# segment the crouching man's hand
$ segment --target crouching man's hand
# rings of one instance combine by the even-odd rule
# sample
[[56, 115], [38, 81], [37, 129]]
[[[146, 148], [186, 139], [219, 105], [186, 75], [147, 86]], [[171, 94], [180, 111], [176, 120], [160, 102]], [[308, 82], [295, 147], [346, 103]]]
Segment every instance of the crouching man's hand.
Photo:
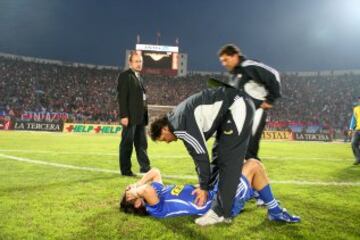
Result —
[[265, 110], [267, 110], [273, 108], [273, 105], [265, 101], [261, 103], [263, 104], [260, 105], [260, 109], [261, 108]]
[[192, 195], [196, 195], [195, 201], [194, 201], [196, 205], [200, 207], [201, 206], [202, 206], [207, 202], [208, 196], [208, 191], [200, 189], [201, 188], [195, 188], [197, 189], [193, 190]]

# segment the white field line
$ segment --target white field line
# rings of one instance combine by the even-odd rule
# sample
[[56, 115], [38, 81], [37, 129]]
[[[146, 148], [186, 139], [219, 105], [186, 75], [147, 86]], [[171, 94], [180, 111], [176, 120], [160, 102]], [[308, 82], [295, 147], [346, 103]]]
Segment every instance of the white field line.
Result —
[[[0, 154], [1, 152], [28, 153], [51, 154], [62, 155], [60, 154], [66, 155], [70, 155], [74, 154], [81, 155], [85, 155], [108, 156], [118, 156], [118, 154], [116, 153], [101, 152], [97, 151], [98, 152], [92, 152], [68, 151], [64, 151], [58, 150], [60, 151], [38, 150], [29, 150], [9, 149], [0, 149]], [[293, 157], [273, 156], [261, 156], [262, 159], [272, 159], [281, 161], [282, 160], [298, 160], [302, 161], [307, 160], [317, 160], [338, 161], [342, 161], [355, 160], [352, 158], [344, 158], [320, 157]], [[167, 155], [163, 154], [159, 155], [149, 153], [150, 158], [156, 158], [177, 159], [190, 158], [190, 156], [188, 155]]]
[[[15, 160], [16, 161], [29, 163], [33, 164], [50, 166], [58, 168], [62, 168], [78, 170], [87, 171], [98, 172], [102, 172], [115, 174], [119, 174], [119, 171], [107, 169], [98, 168], [90, 167], [84, 167], [65, 164], [55, 163], [48, 162], [40, 160], [36, 160], [8, 155], [0, 153], [0, 158]], [[271, 183], [274, 184], [281, 184], [300, 185], [304, 185], [337, 186], [360, 186], [360, 182], [338, 182], [330, 181], [332, 182], [314, 181], [308, 181], [286, 180], [272, 180]], [[163, 174], [162, 176], [165, 178], [171, 179], [190, 180], [194, 180], [198, 177], [191, 175], [169, 175]]]
[[0, 158], [2, 158], [14, 160], [16, 161], [29, 163], [33, 164], [50, 166], [60, 168], [74, 169], [78, 170], [91, 171], [98, 172], [115, 173], [119, 174], [119, 171], [117, 171], [106, 169], [97, 168], [89, 167], [84, 167], [71, 165], [58, 163], [53, 163], [40, 160], [35, 160], [27, 158], [13, 156], [0, 153]]

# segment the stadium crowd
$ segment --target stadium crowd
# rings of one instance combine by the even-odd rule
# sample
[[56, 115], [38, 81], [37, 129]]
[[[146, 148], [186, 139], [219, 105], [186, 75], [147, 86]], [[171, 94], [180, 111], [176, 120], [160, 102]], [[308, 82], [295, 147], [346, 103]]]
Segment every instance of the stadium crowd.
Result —
[[286, 74], [282, 74], [282, 88], [283, 98], [275, 106], [273, 110], [269, 111], [268, 121], [295, 121], [304, 122], [308, 125], [320, 125], [324, 127], [339, 129], [348, 128], [352, 112], [353, 103], [360, 92], [360, 85], [358, 84], [360, 80], [360, 75], [349, 74], [335, 75], [330, 74], [323, 76], [302, 76]]
[[[118, 107], [116, 99], [116, 90], [118, 70], [97, 67], [77, 66], [73, 64], [60, 64], [31, 61], [27, 61], [23, 59], [0, 56], [0, 108], [13, 117], [18, 117], [26, 111], [47, 112], [68, 112], [70, 122], [118, 122]], [[268, 121], [276, 124], [269, 124], [270, 129], [281, 125], [276, 123], [290, 122], [300, 125], [312, 125], [338, 129], [343, 129], [348, 125], [351, 115], [352, 103], [360, 92], [360, 75], [348, 73], [340, 75], [332, 74], [323, 75], [303, 76], [296, 74], [282, 74], [282, 91], [283, 97], [268, 114]], [[175, 105], [192, 94], [206, 87], [206, 82], [210, 75], [190, 74], [185, 77], [166, 77], [151, 75], [144, 76], [148, 99], [148, 104], [155, 105]], [[216, 78], [223, 78], [227, 76], [217, 75]]]
[[2, 57], [0, 57], [0, 95], [2, 96], [0, 100], [0, 106], [4, 106], [13, 116], [18, 117], [26, 111], [45, 112], [68, 112], [70, 117], [69, 121], [116, 121], [117, 117], [117, 104], [115, 100], [115, 80], [117, 75], [117, 71], [83, 67], [78, 67], [54, 64], [30, 62]]

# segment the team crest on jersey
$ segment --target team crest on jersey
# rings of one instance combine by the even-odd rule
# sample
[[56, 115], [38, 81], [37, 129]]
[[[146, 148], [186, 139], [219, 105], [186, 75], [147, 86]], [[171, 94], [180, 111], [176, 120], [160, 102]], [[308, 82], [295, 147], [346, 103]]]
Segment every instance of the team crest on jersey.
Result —
[[178, 196], [184, 188], [184, 185], [177, 185], [172, 189], [171, 194], [175, 196]]

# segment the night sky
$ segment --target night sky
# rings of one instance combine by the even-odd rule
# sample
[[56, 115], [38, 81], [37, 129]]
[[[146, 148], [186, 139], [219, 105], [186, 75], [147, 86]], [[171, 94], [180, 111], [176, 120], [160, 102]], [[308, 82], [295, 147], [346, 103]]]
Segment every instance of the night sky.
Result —
[[180, 51], [189, 54], [189, 70], [217, 71], [222, 70], [217, 57], [217, 51], [225, 43], [236, 43], [248, 57], [258, 59], [283, 71], [305, 71], [335, 69], [360, 69], [360, 0], [210, 0], [143, 0], [139, 1], [99, 0], [0, 0], [0, 52], [75, 62], [109, 65], [124, 66], [125, 50], [134, 48], [138, 33], [142, 43], [156, 44], [156, 33], [161, 32], [160, 44], [173, 45], [178, 37], [180, 41]]

